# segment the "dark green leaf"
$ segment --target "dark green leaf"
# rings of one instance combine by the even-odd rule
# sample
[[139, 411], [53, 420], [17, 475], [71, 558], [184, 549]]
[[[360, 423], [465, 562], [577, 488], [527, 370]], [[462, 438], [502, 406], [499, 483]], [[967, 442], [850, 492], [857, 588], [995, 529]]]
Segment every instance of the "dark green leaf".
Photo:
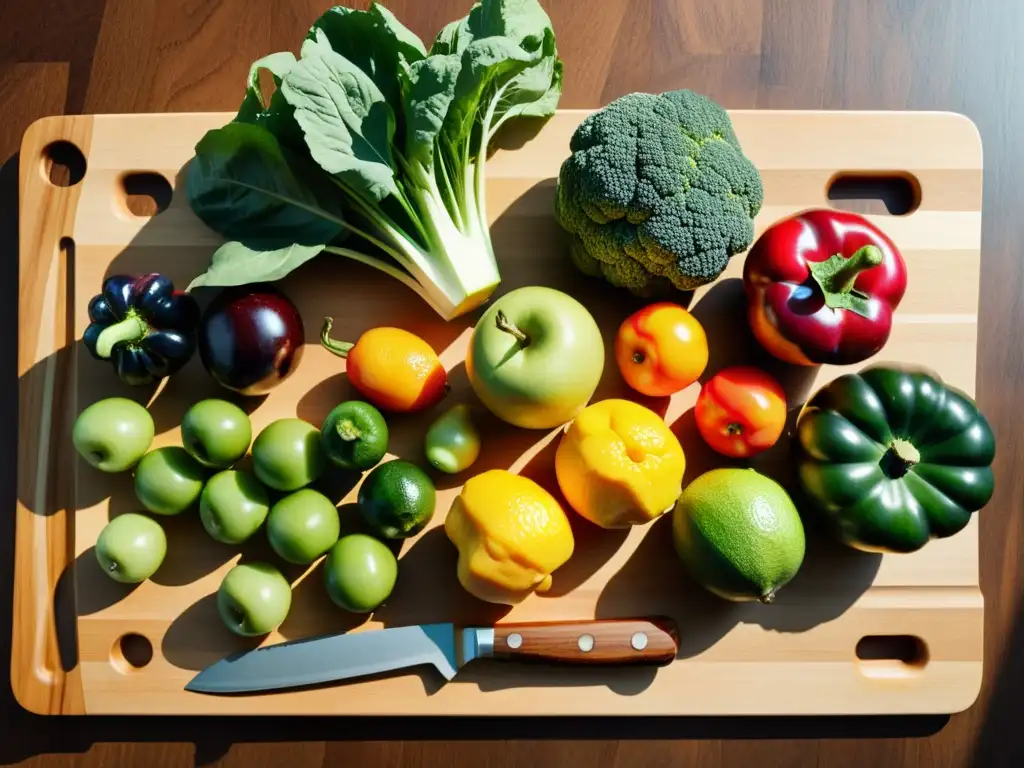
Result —
[[349, 60], [332, 51], [301, 59], [284, 78], [281, 91], [295, 110], [295, 118], [302, 130], [311, 156], [327, 172], [337, 176], [353, 189], [377, 201], [397, 192], [391, 147], [395, 129], [394, 114], [374, 82]]
[[274, 250], [260, 250], [237, 241], [230, 241], [223, 244], [214, 254], [207, 271], [195, 278], [187, 289], [208, 286], [231, 286], [278, 280], [323, 251], [324, 245], [305, 245], [293, 244]]
[[207, 133], [197, 145], [195, 157], [189, 166], [186, 184], [187, 197], [194, 212], [210, 227], [228, 239], [260, 243], [260, 249], [274, 249], [297, 243], [304, 245], [321, 245], [335, 240], [342, 231], [343, 220], [335, 198], [315, 188], [318, 170], [281, 146], [275, 137], [260, 126], [233, 122]]

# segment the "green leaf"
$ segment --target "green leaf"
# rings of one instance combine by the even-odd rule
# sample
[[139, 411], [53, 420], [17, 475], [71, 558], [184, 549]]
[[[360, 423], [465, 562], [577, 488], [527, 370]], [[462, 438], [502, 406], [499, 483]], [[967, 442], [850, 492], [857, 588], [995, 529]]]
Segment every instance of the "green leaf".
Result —
[[257, 125], [232, 122], [221, 128], [209, 131], [196, 146], [196, 154], [189, 166], [186, 181], [187, 198], [194, 212], [211, 228], [226, 238], [250, 243], [259, 240], [261, 250], [280, 248], [297, 242], [302, 245], [321, 245], [337, 238], [345, 225], [337, 202], [315, 181], [320, 171], [282, 146], [270, 132]]
[[533, 61], [533, 57], [508, 38], [494, 37], [472, 42], [462, 53], [462, 64], [457, 81], [455, 95], [445, 125], [445, 131], [450, 141], [455, 144], [471, 134], [476, 122], [480, 119], [489, 102], [484, 96], [494, 93], [501, 83], [522, 71]]
[[391, 146], [395, 130], [395, 118], [383, 95], [371, 79], [349, 60], [332, 51], [301, 59], [285, 77], [281, 89], [285, 99], [295, 108], [295, 118], [302, 130], [311, 156], [326, 171], [341, 178], [348, 186], [376, 201], [397, 193]]
[[433, 170], [435, 143], [441, 131], [455, 93], [456, 84], [461, 67], [461, 57], [457, 55], [433, 55], [412, 65], [407, 80], [405, 99], [406, 103], [406, 135], [405, 156], [409, 161], [418, 162], [427, 169]]
[[272, 73], [275, 83], [279, 88], [282, 79], [296, 62], [295, 56], [290, 52], [280, 52], [269, 55], [257, 60], [251, 65], [247, 79], [246, 92], [241, 106], [234, 120], [238, 122], [255, 123], [266, 113], [268, 106], [264, 101], [259, 80], [261, 70], [266, 70]]
[[389, 10], [375, 3], [366, 11], [337, 7], [329, 9], [314, 23], [302, 48], [302, 57], [318, 55], [324, 52], [325, 47], [343, 56], [365, 73], [374, 82], [396, 114], [401, 110], [400, 76], [411, 64], [424, 58], [427, 53], [421, 40], [401, 23]]
[[474, 41], [498, 37], [509, 39], [529, 53], [537, 54], [543, 45], [545, 30], [552, 30], [550, 19], [537, 0], [485, 0], [474, 4], [466, 17], [449, 23], [438, 34], [431, 48], [430, 54], [448, 54], [464, 52]]
[[[474, 6], [467, 17], [466, 28], [473, 40], [500, 37], [512, 40], [526, 51], [532, 53], [538, 53], [543, 46], [545, 30], [552, 30], [550, 19], [537, 0], [484, 0]], [[463, 51], [468, 45], [468, 40], [463, 46]]]
[[438, 34], [430, 50], [430, 55], [448, 55], [461, 52], [472, 40], [472, 36], [466, 28], [468, 17], [449, 22]]
[[305, 245], [293, 244], [273, 250], [259, 250], [237, 241], [229, 241], [220, 246], [214, 254], [208, 269], [189, 284], [187, 291], [199, 287], [217, 286], [221, 287], [241, 285], [258, 282], [279, 280], [323, 251], [324, 245]]
[[561, 97], [563, 68], [562, 61], [556, 56], [554, 33], [549, 30], [545, 32], [545, 40], [542, 50], [542, 57], [537, 61], [509, 79], [501, 88], [500, 98], [496, 106], [489, 135], [494, 134], [505, 121], [521, 117], [547, 118], [553, 114]]
[[[233, 122], [244, 122], [262, 126], [276, 136], [280, 142], [295, 150], [300, 149], [304, 151], [303, 134], [294, 120], [293, 109], [282, 96], [280, 89], [282, 79], [296, 62], [295, 56], [290, 52], [282, 52], [269, 55], [254, 62], [249, 72], [245, 97]], [[276, 86], [268, 105], [263, 96], [259, 81], [261, 70], [271, 71]]]

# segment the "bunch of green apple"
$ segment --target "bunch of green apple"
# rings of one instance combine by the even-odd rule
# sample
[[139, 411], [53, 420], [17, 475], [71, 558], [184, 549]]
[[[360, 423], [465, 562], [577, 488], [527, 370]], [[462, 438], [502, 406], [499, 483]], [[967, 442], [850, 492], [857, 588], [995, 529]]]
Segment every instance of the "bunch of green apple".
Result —
[[[388, 597], [396, 581], [397, 563], [389, 548], [367, 536], [341, 536], [337, 508], [326, 496], [307, 486], [319, 478], [328, 464], [320, 430], [300, 419], [286, 418], [270, 423], [252, 443], [252, 425], [244, 410], [224, 400], [204, 400], [192, 406], [181, 421], [182, 446], [165, 446], [150, 451], [155, 431], [152, 417], [142, 405], [124, 398], [107, 398], [86, 408], [76, 422], [72, 438], [76, 449], [89, 464], [107, 473], [134, 470], [135, 493], [144, 509], [155, 516], [178, 515], [198, 505], [200, 522], [212, 538], [226, 544], [242, 544], [265, 525], [269, 543], [279, 558], [293, 564], [309, 564], [329, 553], [324, 570], [327, 592], [338, 605], [354, 611], [371, 611]], [[264, 634], [281, 625], [291, 606], [291, 588], [279, 569], [268, 563], [243, 563], [230, 570], [217, 592], [220, 615], [230, 630], [243, 635]], [[96, 555], [104, 571], [114, 580], [138, 584], [154, 575], [166, 557], [166, 535], [156, 520], [144, 514], [133, 513], [117, 516], [106, 525], [97, 540]], [[252, 445], [253, 473], [235, 468]], [[271, 493], [281, 496], [271, 504]]]

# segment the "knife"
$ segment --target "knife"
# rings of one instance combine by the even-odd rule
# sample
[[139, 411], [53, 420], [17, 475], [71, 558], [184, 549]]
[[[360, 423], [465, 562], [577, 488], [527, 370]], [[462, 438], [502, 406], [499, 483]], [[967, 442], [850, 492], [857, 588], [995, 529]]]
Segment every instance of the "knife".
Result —
[[492, 627], [468, 627], [460, 629], [449, 623], [404, 626], [294, 640], [229, 655], [202, 670], [185, 686], [188, 691], [217, 694], [269, 691], [331, 682], [424, 665], [434, 666], [448, 682], [454, 678], [459, 668], [478, 658], [598, 665], [640, 664], [662, 666], [674, 660], [678, 649], [678, 630], [672, 618], [660, 617], [500, 624]]

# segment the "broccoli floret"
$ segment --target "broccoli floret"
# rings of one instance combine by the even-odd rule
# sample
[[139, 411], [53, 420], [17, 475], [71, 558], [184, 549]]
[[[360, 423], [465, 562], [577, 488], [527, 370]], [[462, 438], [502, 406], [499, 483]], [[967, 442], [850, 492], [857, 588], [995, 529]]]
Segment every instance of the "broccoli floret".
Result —
[[687, 89], [660, 94], [634, 93], [622, 97], [584, 119], [570, 140], [571, 153], [560, 169], [556, 198], [556, 219], [572, 236], [569, 255], [583, 273], [601, 278], [641, 296], [661, 295], [674, 289], [690, 290], [715, 280], [725, 269], [730, 257], [748, 248], [753, 240], [753, 220], [763, 203], [763, 185], [756, 167], [744, 156], [726, 111], [714, 102]]

